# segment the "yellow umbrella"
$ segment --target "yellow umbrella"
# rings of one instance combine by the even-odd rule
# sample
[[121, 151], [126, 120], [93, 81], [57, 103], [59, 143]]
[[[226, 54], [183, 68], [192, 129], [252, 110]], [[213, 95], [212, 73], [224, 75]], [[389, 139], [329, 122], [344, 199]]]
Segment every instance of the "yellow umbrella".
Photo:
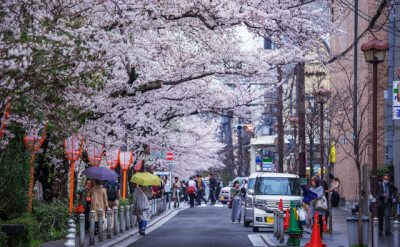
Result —
[[138, 184], [144, 186], [156, 186], [154, 185], [160, 186], [161, 184], [161, 179], [160, 177], [150, 173], [146, 172], [145, 173], [141, 172], [137, 172], [131, 179], [130, 182]]

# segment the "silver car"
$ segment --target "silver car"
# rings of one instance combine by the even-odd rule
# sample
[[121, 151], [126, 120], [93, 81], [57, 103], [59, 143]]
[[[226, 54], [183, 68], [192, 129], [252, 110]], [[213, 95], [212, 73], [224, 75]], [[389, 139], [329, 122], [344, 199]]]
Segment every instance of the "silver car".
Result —
[[[244, 216], [244, 225], [245, 227], [249, 227], [251, 222], [252, 224], [253, 222], [253, 216], [254, 208], [253, 201], [254, 195], [249, 195], [247, 192], [244, 201], [245, 201]], [[255, 180], [256, 182], [256, 177], [258, 173], [252, 173], [249, 177], [247, 186], [246, 191], [249, 189], [250, 189], [254, 190]]]
[[218, 200], [224, 204], [228, 203], [230, 200], [230, 191], [235, 181], [239, 181], [239, 187], [241, 187], [245, 179], [246, 181], [247, 177], [237, 177], [233, 181], [232, 180], [228, 186], [221, 189], [220, 194]]

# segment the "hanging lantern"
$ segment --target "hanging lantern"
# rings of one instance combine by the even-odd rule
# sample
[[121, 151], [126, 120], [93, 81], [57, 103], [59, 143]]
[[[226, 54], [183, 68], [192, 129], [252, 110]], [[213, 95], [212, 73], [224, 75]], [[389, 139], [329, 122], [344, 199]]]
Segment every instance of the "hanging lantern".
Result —
[[70, 192], [70, 213], [72, 213], [73, 207], [73, 201], [74, 171], [74, 163], [80, 156], [82, 150], [84, 139], [84, 138], [79, 135], [74, 134], [68, 138], [64, 141], [65, 150], [67, 158], [71, 161], [71, 171]]
[[114, 149], [116, 150], [112, 150], [105, 153], [107, 165], [108, 164], [112, 170], [116, 168], [118, 164], [119, 161], [120, 149]]
[[31, 159], [30, 166], [31, 164], [30, 175], [31, 175], [29, 187], [29, 194], [30, 202], [29, 200], [28, 210], [31, 211], [32, 209], [32, 196], [33, 186], [34, 172], [34, 168], [33, 164], [35, 156], [35, 151], [39, 150], [45, 139], [45, 136], [47, 128], [47, 124], [46, 122], [42, 135], [42, 137], [39, 137], [39, 129], [35, 129], [37, 128], [35, 126], [23, 139], [27, 149], [31, 151]]
[[102, 159], [103, 151], [104, 147], [102, 144], [101, 148], [99, 145], [92, 144], [86, 146], [87, 150], [88, 157], [89, 161], [92, 166], [98, 166], [100, 163]]
[[126, 172], [132, 162], [133, 154], [132, 152], [120, 152], [119, 158], [120, 162], [120, 165], [124, 172], [123, 177], [123, 197], [125, 200], [126, 196]]
[[137, 172], [141, 170], [143, 163], [144, 155], [141, 155], [137, 162], [136, 163], [134, 167], [134, 170]]
[[9, 103], [7, 107], [6, 106], [4, 114], [1, 120], [0, 131], [0, 138], [2, 137], [5, 131], [6, 126], [6, 122], [9, 114], [9, 110], [11, 106], [11, 103]]

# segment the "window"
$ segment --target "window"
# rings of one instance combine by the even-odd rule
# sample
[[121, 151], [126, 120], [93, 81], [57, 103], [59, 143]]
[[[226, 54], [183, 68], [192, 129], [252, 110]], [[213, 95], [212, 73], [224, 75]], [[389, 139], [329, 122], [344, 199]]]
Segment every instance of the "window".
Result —
[[255, 194], [258, 195], [295, 195], [300, 196], [300, 179], [298, 178], [266, 178], [260, 177], [256, 179], [255, 188]]

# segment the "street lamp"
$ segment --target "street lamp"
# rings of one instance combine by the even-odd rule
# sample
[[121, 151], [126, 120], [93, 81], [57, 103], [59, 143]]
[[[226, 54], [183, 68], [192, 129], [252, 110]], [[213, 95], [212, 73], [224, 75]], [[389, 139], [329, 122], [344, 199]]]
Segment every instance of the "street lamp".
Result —
[[297, 147], [296, 149], [297, 143], [297, 131], [298, 119], [297, 117], [293, 117], [289, 119], [289, 121], [291, 126], [294, 130], [294, 166], [294, 170], [297, 170]]
[[388, 44], [376, 38], [366, 43], [362, 44], [361, 49], [364, 53], [365, 58], [366, 62], [373, 63], [373, 105], [372, 128], [373, 135], [372, 138], [372, 151], [373, 161], [372, 166], [371, 189], [372, 195], [374, 199], [372, 202], [372, 216], [373, 218], [378, 216], [378, 208], [377, 203], [378, 187], [377, 164], [377, 93], [378, 89], [377, 72], [377, 64], [384, 61], [386, 52], [389, 48]]
[[323, 125], [324, 127], [323, 112], [323, 105], [328, 102], [329, 97], [330, 95], [330, 91], [321, 86], [320, 88], [312, 93], [314, 95], [316, 103], [320, 104], [320, 154], [321, 178], [324, 178], [324, 132]]

